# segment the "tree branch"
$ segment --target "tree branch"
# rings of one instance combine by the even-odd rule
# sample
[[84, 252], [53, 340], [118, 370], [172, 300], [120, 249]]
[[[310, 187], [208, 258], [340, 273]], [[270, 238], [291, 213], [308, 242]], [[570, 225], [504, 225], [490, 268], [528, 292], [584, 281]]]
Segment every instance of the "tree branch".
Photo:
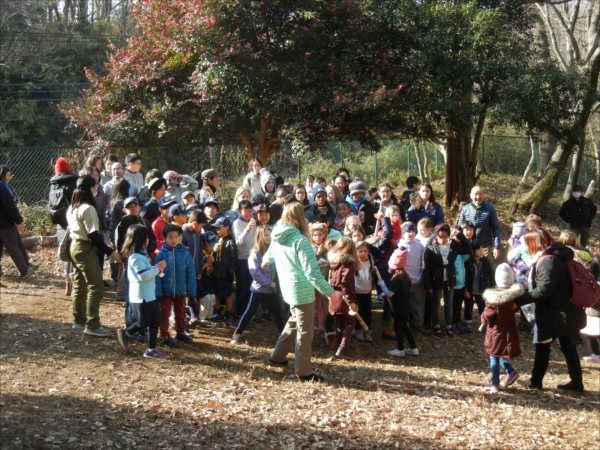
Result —
[[[536, 3], [536, 6], [540, 11], [546, 25], [550, 38], [555, 55], [564, 70], [568, 70], [568, 67], [562, 55], [559, 50], [554, 27], [550, 21], [547, 12], [539, 5], [541, 4]], [[546, 11], [548, 7], [546, 4]]]
[[[553, 3], [550, 6], [556, 15], [566, 34], [568, 38], [568, 43], [572, 50], [569, 53], [569, 64], [572, 65], [574, 61], [580, 59], [580, 53], [578, 44], [574, 36], [573, 30], [577, 21], [576, 12], [578, 15], [579, 7], [579, 0], [577, 0], [577, 4], [572, 13], [570, 18], [566, 19], [563, 15]], [[573, 51], [575, 53], [575, 57], [571, 56]], [[574, 18], [574, 21], [571, 20]]]

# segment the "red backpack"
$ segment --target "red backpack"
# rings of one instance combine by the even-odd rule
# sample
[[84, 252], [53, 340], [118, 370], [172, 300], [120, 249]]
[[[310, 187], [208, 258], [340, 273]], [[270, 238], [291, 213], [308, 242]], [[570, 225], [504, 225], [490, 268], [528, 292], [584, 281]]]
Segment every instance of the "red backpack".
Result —
[[[565, 260], [564, 259], [572, 286], [572, 297], [568, 300], [575, 306], [583, 308], [588, 308], [594, 306], [600, 297], [600, 286], [590, 273], [585, 268], [582, 264], [572, 259]], [[537, 270], [537, 265], [544, 259], [553, 255], [545, 255], [540, 258], [536, 265], [536, 272]]]

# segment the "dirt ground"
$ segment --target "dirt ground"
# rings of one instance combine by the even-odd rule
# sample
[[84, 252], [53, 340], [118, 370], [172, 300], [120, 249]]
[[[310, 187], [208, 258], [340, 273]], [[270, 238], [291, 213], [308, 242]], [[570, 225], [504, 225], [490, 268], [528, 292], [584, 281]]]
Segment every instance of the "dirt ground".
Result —
[[[169, 360], [157, 361], [142, 358], [143, 345], [135, 343], [129, 355], [123, 352], [115, 336], [101, 340], [71, 329], [70, 299], [63, 295], [61, 271], [53, 248], [36, 249], [32, 258], [40, 267], [37, 276], [27, 281], [18, 281], [8, 259], [1, 261], [7, 275], [0, 293], [1, 449], [120, 448], [208, 448], [215, 449], [386, 448], [416, 449], [431, 448], [510, 449], [533, 448], [598, 448], [600, 444], [600, 367], [584, 362], [585, 394], [561, 393], [554, 386], [569, 379], [559, 349], [554, 345], [544, 391], [531, 391], [518, 384], [493, 396], [482, 391], [489, 376], [488, 359], [483, 348], [483, 335], [476, 333], [446, 340], [417, 336], [421, 355], [395, 358], [386, 355], [393, 343], [377, 339], [373, 345], [356, 343], [359, 359], [351, 362], [332, 359], [323, 339], [314, 342], [314, 369], [328, 379], [324, 384], [295, 382], [289, 371], [264, 365], [278, 334], [272, 322], [249, 325], [238, 347], [229, 346], [232, 330], [221, 326], [191, 329], [195, 342], [167, 350]], [[115, 330], [124, 324], [124, 304], [109, 297], [109, 291], [100, 309], [103, 325]], [[521, 332], [524, 354], [513, 362], [525, 381], [532, 364], [533, 350], [528, 332]], [[375, 336], [380, 334], [380, 307], [375, 305]], [[579, 353], [590, 353], [586, 343]]]

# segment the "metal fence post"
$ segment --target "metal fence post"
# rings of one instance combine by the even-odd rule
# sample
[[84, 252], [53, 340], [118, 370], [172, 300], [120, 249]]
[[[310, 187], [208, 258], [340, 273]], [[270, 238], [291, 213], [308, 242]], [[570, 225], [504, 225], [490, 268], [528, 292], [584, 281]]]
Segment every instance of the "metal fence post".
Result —
[[341, 140], [339, 143], [340, 157], [341, 167], [345, 167], [344, 165], [343, 150], [343, 146]]
[[298, 183], [301, 183], [301, 161], [299, 153], [297, 156], [297, 167]]
[[410, 171], [411, 162], [411, 145], [410, 143], [407, 147], [407, 171], [410, 176], [411, 170]]
[[374, 156], [374, 173], [375, 185], [379, 184], [378, 183], [378, 175], [377, 156], [377, 152], [373, 150]]

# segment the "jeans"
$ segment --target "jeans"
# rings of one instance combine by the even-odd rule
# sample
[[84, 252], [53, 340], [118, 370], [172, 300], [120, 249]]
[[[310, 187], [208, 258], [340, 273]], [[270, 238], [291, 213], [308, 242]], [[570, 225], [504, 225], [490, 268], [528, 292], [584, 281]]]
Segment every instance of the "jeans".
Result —
[[444, 282], [443, 289], [434, 289], [433, 294], [432, 313], [432, 324], [434, 328], [440, 328], [440, 322], [439, 311], [442, 297], [444, 301], [444, 313], [446, 325], [447, 327], [451, 327], [452, 323], [452, 306], [453, 288], [449, 288], [447, 282]]
[[258, 308], [265, 299], [269, 303], [269, 308], [273, 314], [274, 320], [279, 332], [283, 332], [284, 326], [278, 296], [276, 293], [266, 293], [252, 292], [246, 309], [243, 313], [234, 333], [237, 334], [242, 334], [252, 317], [256, 312]]
[[404, 314], [396, 312], [394, 315], [394, 331], [396, 335], [397, 342], [397, 346], [398, 350], [404, 350], [404, 338], [408, 339], [409, 347], [412, 349], [417, 348], [416, 342], [413, 334], [408, 325], [408, 314]]
[[345, 347], [349, 346], [356, 323], [355, 317], [348, 314], [336, 314], [336, 344]]
[[247, 308], [250, 296], [250, 288], [252, 281], [248, 266], [248, 259], [239, 259], [237, 262], [235, 274], [236, 278], [236, 292], [235, 307], [237, 316], [241, 316]]
[[[27, 275], [28, 271], [29, 257], [23, 244], [18, 230], [16, 225], [11, 226], [11, 227], [0, 229], [0, 258], [2, 257], [3, 247], [6, 247], [8, 253], [18, 270], [20, 275], [23, 276]], [[1, 268], [0, 270], [0, 276], [1, 274]]]
[[74, 322], [81, 325], [85, 325], [88, 329], [96, 329], [100, 326], [99, 310], [101, 299], [103, 298], [104, 292], [102, 273], [98, 264], [95, 248], [91, 242], [72, 240], [70, 248], [70, 254], [73, 261], [73, 283], [72, 298]]
[[509, 363], [506, 359], [500, 357], [490, 356], [490, 363], [492, 376], [491, 383], [494, 387], [499, 387], [500, 367], [504, 370], [507, 375], [509, 375], [515, 370]]

